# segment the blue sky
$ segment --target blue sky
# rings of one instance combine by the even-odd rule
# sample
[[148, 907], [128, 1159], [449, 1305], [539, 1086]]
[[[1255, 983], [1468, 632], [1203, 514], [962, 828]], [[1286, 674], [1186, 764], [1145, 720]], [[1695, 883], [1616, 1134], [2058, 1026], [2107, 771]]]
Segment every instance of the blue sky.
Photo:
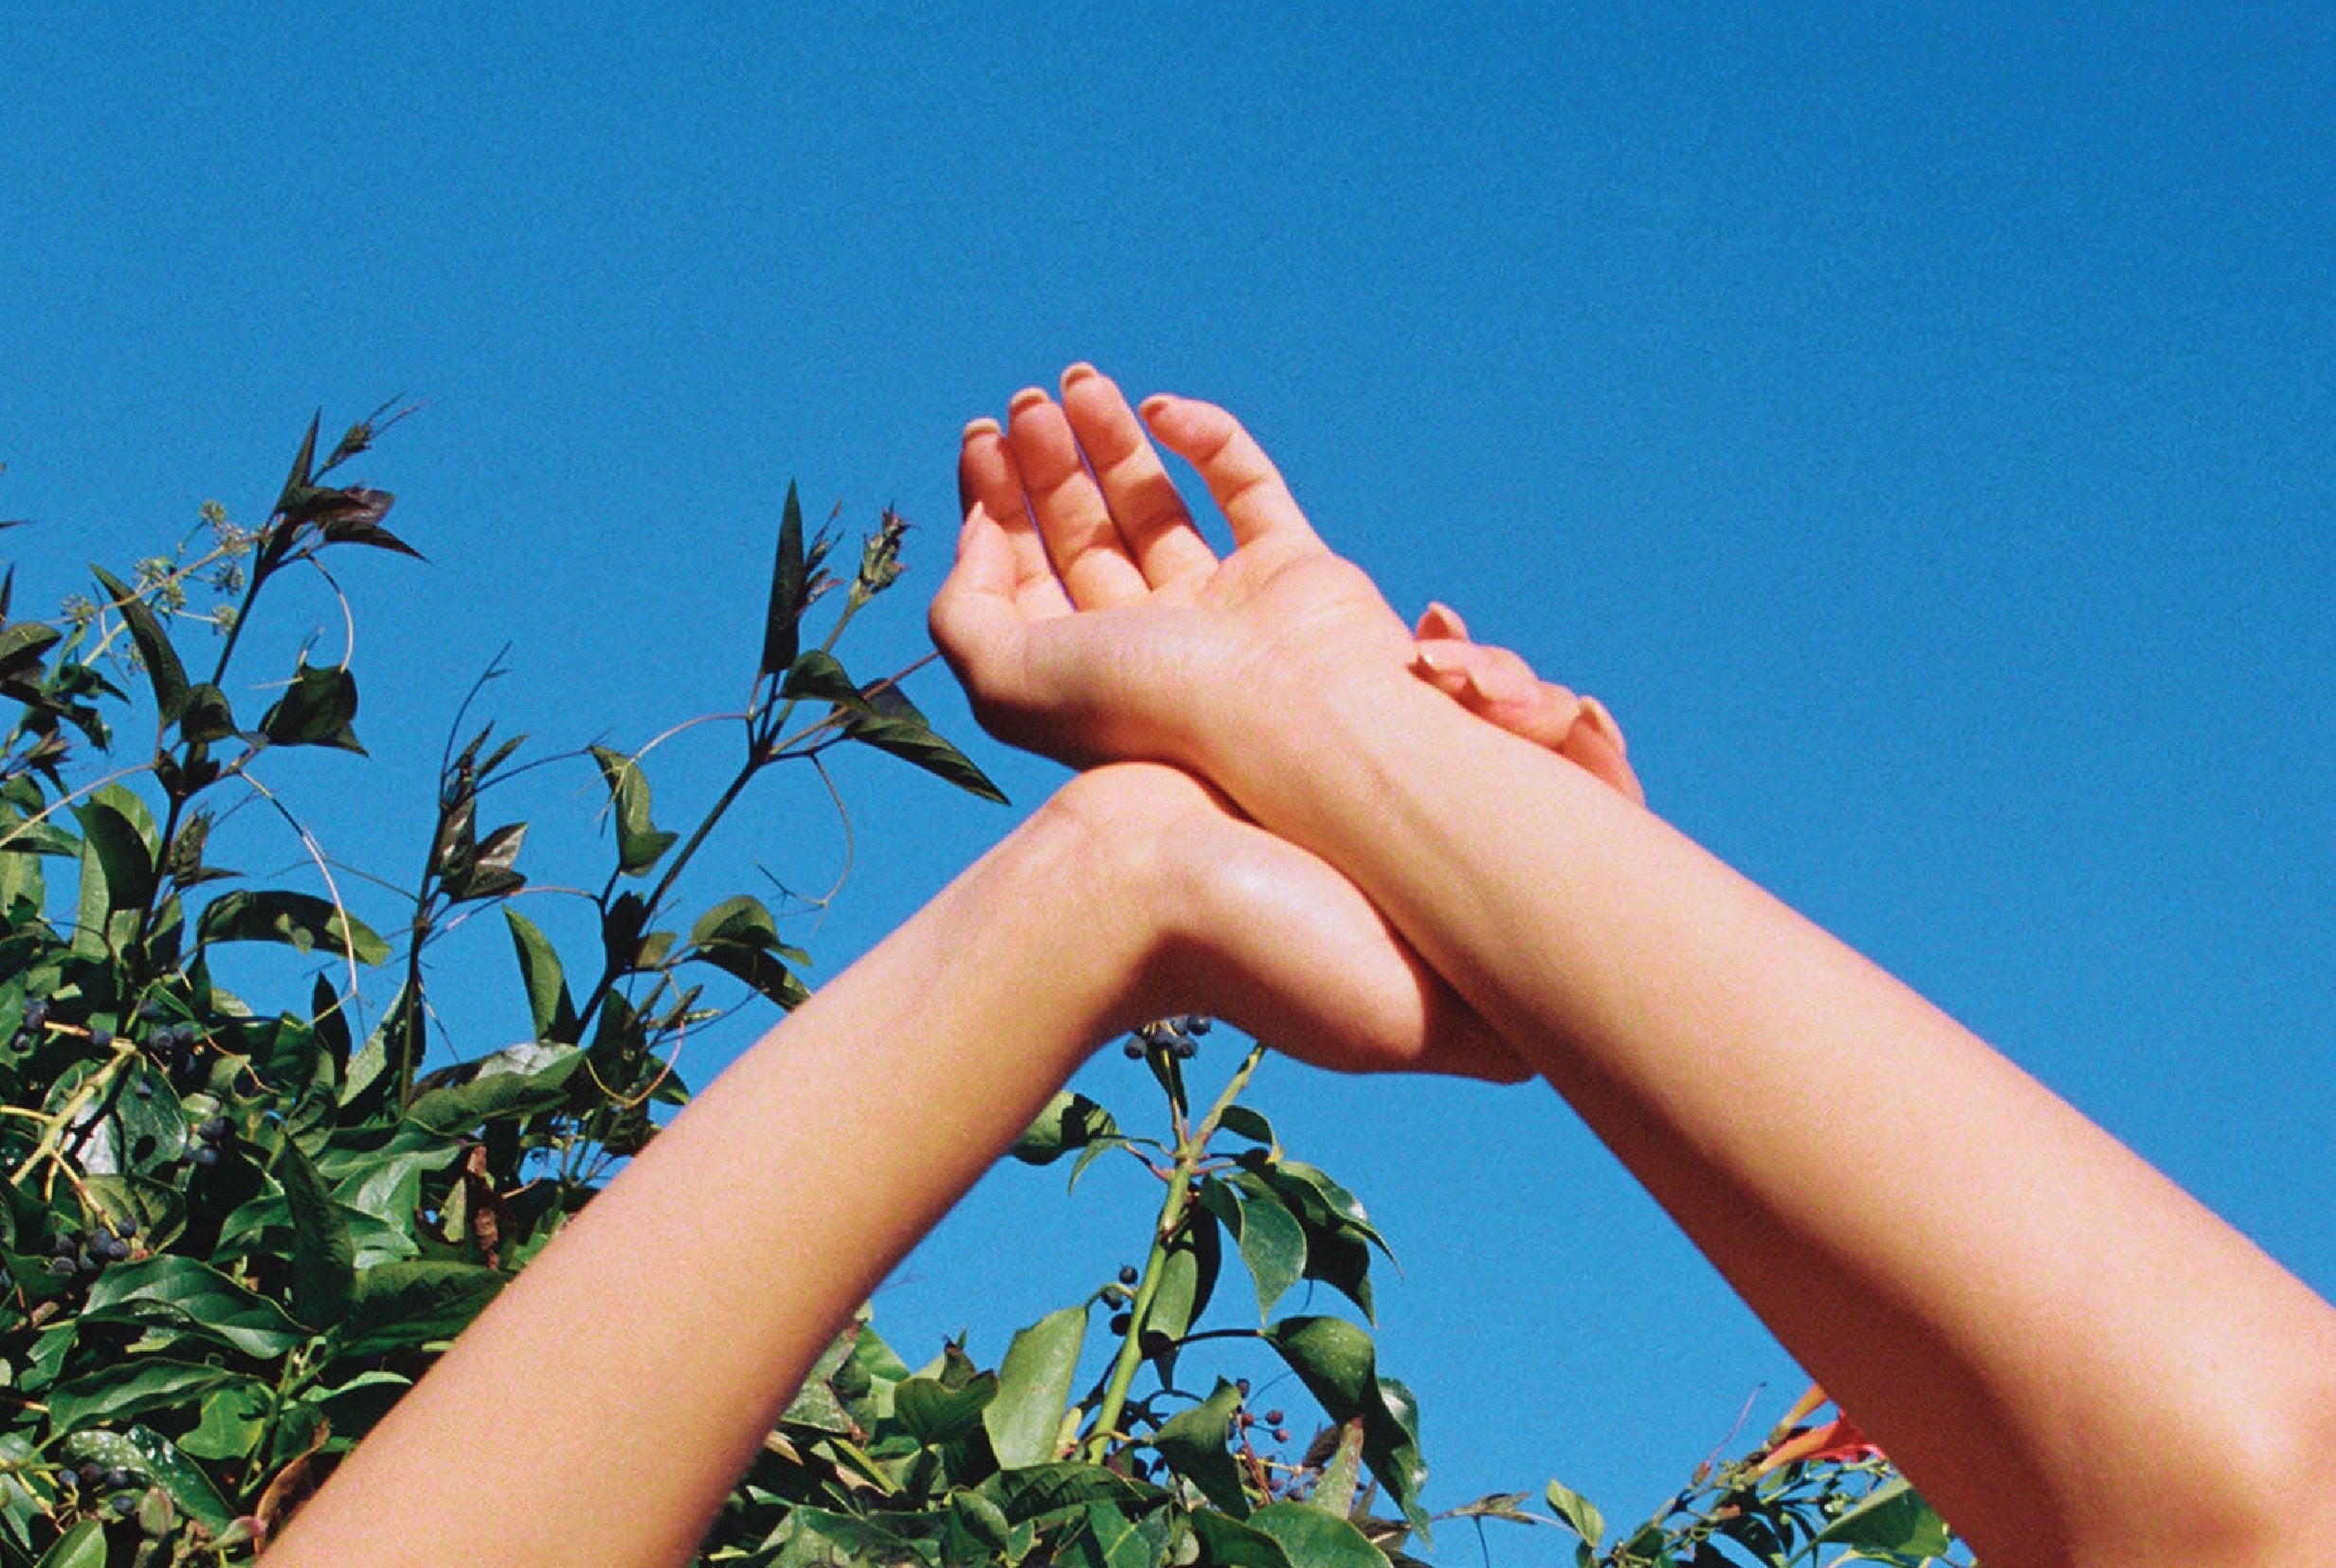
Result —
[[[2327, 1291], [2335, 1289], [2336, 771], [2336, 15], [2324, 8], [1966, 8], [1952, 17], [1842, 7], [1192, 9], [850, 7], [403, 8], [179, 17], [101, 4], [0, 21], [0, 513], [35, 604], [179, 534], [209, 496], [256, 523], [311, 410], [344, 423], [401, 390], [426, 406], [363, 464], [431, 564], [352, 563], [370, 766], [330, 757], [278, 781], [345, 860], [394, 876], [419, 856], [431, 756], [462, 685], [511, 642], [489, 710], [552, 746], [639, 743], [685, 714], [733, 705], [751, 671], [777, 501], [790, 477], [857, 531], [891, 501], [917, 524], [902, 589], [869, 620], [855, 670], [913, 660], [951, 528], [956, 429], [1075, 358], [1235, 407], [1274, 449], [1322, 529], [1413, 612], [1432, 594], [1621, 713], [1657, 808], [1991, 1037]], [[1383, 1362], [1421, 1392], [1440, 1504], [1562, 1475], [1625, 1517], [1652, 1505], [1721, 1439], [1756, 1384], [1762, 1425], [1798, 1390], [1789, 1362], [1547, 1090], [1335, 1081], [1277, 1062], [1257, 1092], [1291, 1144], [1362, 1192], [1405, 1262], [1382, 1297]], [[880, 1322], [914, 1352], [967, 1325], [983, 1354], [1135, 1252], [1150, 1200], [1141, 1178], [1104, 1180], [1063, 1207], [1055, 1176], [1008, 1168], [986, 1185], [878, 1299]], [[857, 846], [845, 892], [804, 939], [831, 974], [1008, 827], [1013, 818], [875, 758], [841, 768]], [[757, 859], [799, 888], [833, 879], [844, 842], [817, 786], [785, 781], [737, 823], [708, 895], [751, 884]], [[523, 1029], [498, 930], [442, 973], [458, 1044], [488, 1050]], [[911, 689], [1028, 808], [1059, 775], [978, 739], [937, 669]], [[678, 741], [651, 770], [668, 816], [716, 789], [728, 746]], [[529, 799], [550, 866], [594, 793], [582, 768]], [[336, 613], [286, 598], [262, 645], [337, 644]], [[1146, 1094], [1114, 1054], [1084, 1084], [1132, 1121]], [[297, 858], [254, 821], [250, 870]], [[743, 1035], [684, 1064], [700, 1078]]]

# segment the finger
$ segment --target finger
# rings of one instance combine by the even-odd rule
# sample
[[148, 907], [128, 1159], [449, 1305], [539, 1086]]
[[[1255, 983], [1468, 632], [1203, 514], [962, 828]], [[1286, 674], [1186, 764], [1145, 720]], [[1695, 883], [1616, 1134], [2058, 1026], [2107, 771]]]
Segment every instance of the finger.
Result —
[[961, 446], [959, 476], [961, 499], [970, 518], [978, 510], [995, 526], [1012, 568], [1012, 584], [1007, 595], [1027, 619], [1038, 620], [1071, 613], [1072, 604], [1058, 577], [1030, 513], [1025, 490], [1012, 452], [995, 420], [979, 419], [967, 425]]
[[1277, 538], [1304, 547], [1321, 548], [1319, 540], [1264, 451], [1229, 413], [1209, 404], [1161, 394], [1145, 401], [1141, 414], [1159, 441], [1196, 468], [1229, 524], [1238, 546]]
[[1127, 549], [1061, 408], [1036, 387], [1018, 393], [1011, 405], [1006, 435], [1045, 548], [1075, 605], [1083, 609], [1130, 604], [1147, 597], [1150, 588]]
[[1415, 637], [1422, 640], [1456, 640], [1465, 642], [1471, 640], [1469, 631], [1458, 612], [1439, 602], [1431, 602], [1420, 618], [1415, 630]]
[[1581, 714], [1559, 749], [1561, 754], [1641, 806], [1646, 801], [1644, 788], [1623, 751], [1621, 732], [1607, 711], [1593, 697], [1581, 698]]
[[1150, 586], [1204, 578], [1218, 566], [1216, 554], [1195, 528], [1189, 513], [1145, 430], [1114, 383], [1082, 362], [1063, 372], [1062, 407], [1128, 551]]
[[1581, 700], [1564, 686], [1541, 681], [1521, 658], [1508, 649], [1448, 640], [1428, 640], [1419, 642], [1418, 669], [1425, 679], [1478, 715], [1519, 737], [1551, 749], [1561, 749], [1578, 723]]

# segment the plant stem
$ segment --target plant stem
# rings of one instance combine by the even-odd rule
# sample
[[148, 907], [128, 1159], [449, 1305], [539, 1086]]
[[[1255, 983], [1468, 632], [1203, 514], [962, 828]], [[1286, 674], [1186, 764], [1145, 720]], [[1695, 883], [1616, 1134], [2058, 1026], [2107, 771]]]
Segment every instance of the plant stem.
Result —
[[1129, 1325], [1111, 1370], [1085, 1452], [1089, 1463], [1100, 1463], [1106, 1455], [1143, 1357], [1142, 1344], [1147, 1317], [1158, 1291], [1169, 1246], [1183, 1225], [1191, 1202], [1194, 1179], [1223, 1113], [1236, 1100], [1265, 1055], [1263, 1045], [1253, 1046], [1202, 1121], [1188, 1131], [1180, 1128], [1174, 1166], [1166, 1179], [1168, 1187], [1146, 1262], [1129, 1311]]

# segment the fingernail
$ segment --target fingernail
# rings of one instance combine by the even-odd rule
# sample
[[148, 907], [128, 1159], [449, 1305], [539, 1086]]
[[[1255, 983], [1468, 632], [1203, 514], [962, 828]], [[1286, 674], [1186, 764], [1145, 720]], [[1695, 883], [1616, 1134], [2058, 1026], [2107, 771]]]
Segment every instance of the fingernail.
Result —
[[1033, 387], [1024, 388], [1017, 393], [1009, 403], [1009, 413], [1022, 414], [1038, 406], [1045, 404], [1049, 398], [1042, 389]]
[[985, 416], [970, 420], [964, 427], [961, 440], [969, 441], [979, 436], [1001, 436], [1003, 431], [999, 422], [992, 417]]
[[1447, 640], [1428, 640], [1416, 642], [1417, 661], [1431, 672], [1439, 674], [1464, 672], [1466, 667], [1466, 656], [1464, 648]]
[[1098, 373], [1093, 365], [1084, 361], [1074, 363], [1063, 371], [1060, 380], [1061, 387], [1066, 391], [1077, 383], [1096, 377]]
[[1620, 754], [1627, 756], [1627, 744], [1619, 724], [1602, 702], [1594, 696], [1584, 694], [1580, 698], [1584, 715]]
[[1469, 685], [1478, 699], [1489, 704], [1527, 704], [1538, 694], [1540, 685], [1531, 677], [1504, 665], [1491, 663], [1469, 671]]
[[1174, 400], [1167, 393], [1156, 393], [1143, 401], [1139, 406], [1139, 413], [1148, 421], [1155, 418]]

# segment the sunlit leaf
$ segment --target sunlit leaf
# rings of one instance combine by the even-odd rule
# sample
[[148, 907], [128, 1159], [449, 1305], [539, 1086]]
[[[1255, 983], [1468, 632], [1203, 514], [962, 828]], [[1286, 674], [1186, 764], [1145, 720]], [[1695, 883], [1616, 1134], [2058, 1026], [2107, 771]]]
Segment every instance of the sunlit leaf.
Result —
[[1088, 1322], [1087, 1308], [1082, 1305], [1056, 1311], [1015, 1334], [998, 1373], [998, 1396], [981, 1414], [998, 1464], [1012, 1469], [1054, 1460], [1054, 1445], [1066, 1410]]

